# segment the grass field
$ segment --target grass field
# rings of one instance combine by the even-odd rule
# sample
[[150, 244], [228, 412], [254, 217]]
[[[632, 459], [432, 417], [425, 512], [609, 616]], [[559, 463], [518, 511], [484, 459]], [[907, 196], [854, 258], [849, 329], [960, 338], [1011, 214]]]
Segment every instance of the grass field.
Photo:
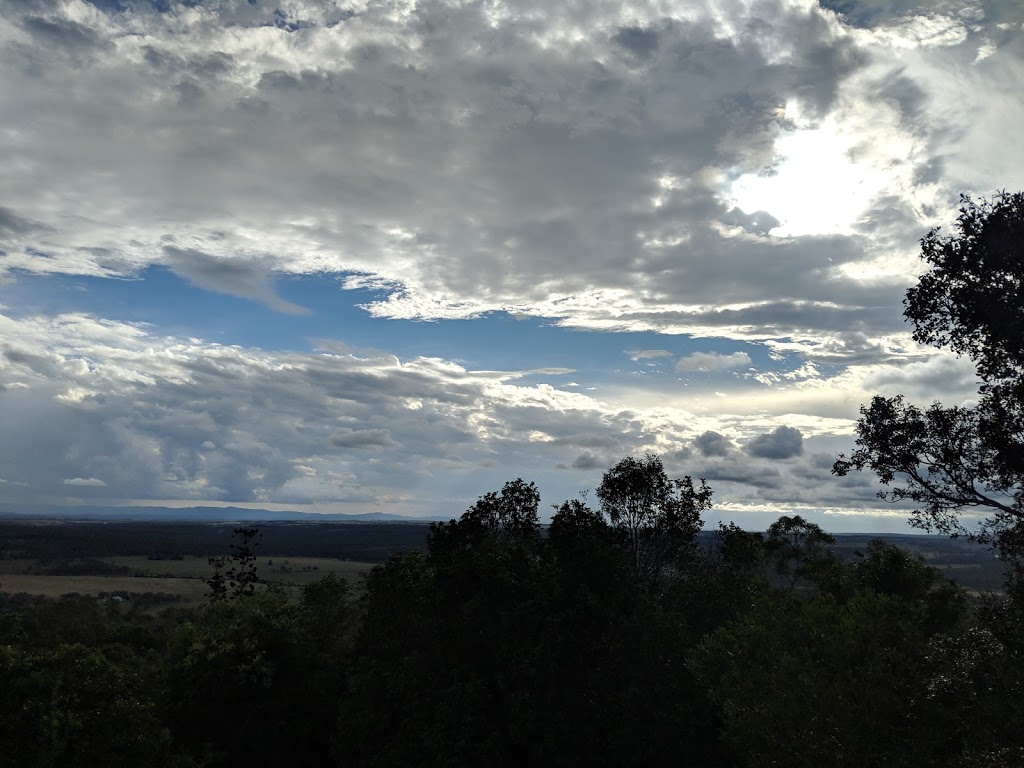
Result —
[[[180, 560], [153, 560], [140, 556], [103, 558], [105, 563], [115, 566], [125, 566], [138, 575], [91, 576], [87, 575], [48, 575], [35, 572], [45, 567], [32, 560], [0, 560], [0, 591], [11, 593], [23, 592], [53, 597], [75, 592], [85, 595], [97, 595], [102, 592], [124, 591], [137, 593], [160, 592], [180, 595], [186, 603], [202, 602], [208, 590], [205, 580], [213, 573], [206, 557], [191, 556]], [[298, 593], [298, 588], [333, 573], [353, 584], [374, 565], [328, 558], [300, 557], [258, 558], [257, 572], [265, 581], [279, 583], [291, 592]]]
[[102, 592], [122, 591], [139, 593], [160, 592], [180, 595], [186, 603], [202, 601], [207, 590], [206, 584], [200, 579], [176, 579], [141, 577], [66, 576], [6, 574], [0, 577], [0, 591], [11, 593], [25, 593], [56, 597], [70, 593], [95, 596]]

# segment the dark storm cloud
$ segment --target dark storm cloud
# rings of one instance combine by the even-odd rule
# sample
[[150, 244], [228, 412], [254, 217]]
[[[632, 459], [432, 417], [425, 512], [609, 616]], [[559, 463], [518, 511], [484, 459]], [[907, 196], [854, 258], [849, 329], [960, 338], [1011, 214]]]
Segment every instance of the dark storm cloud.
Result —
[[391, 437], [390, 431], [386, 429], [363, 429], [357, 430], [345, 429], [331, 437], [331, 444], [337, 447], [346, 448], [354, 448], [391, 447], [398, 445]]
[[616, 449], [620, 447], [619, 443], [614, 436], [603, 434], [579, 434], [562, 437], [559, 437], [551, 441], [553, 445], [565, 445], [586, 448]]

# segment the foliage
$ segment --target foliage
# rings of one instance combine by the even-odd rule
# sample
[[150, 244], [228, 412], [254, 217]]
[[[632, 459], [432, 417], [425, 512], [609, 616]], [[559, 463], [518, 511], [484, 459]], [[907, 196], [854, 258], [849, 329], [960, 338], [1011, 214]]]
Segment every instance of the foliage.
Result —
[[716, 533], [716, 540], [715, 548], [723, 566], [730, 571], [745, 574], [751, 574], [756, 572], [761, 568], [767, 554], [765, 539], [763, 533], [746, 531], [730, 521], [727, 525], [720, 523]]
[[[427, 553], [399, 556], [371, 572], [366, 583], [363, 625], [357, 641], [352, 698], [342, 718], [339, 738], [350, 745], [354, 762], [371, 766], [526, 765], [667, 765], [694, 758], [709, 766], [725, 764], [717, 746], [715, 714], [684, 663], [683, 650], [691, 635], [686, 623], [663, 597], [654, 596], [635, 578], [632, 557], [603, 517], [580, 501], [565, 502], [556, 512], [547, 539], [534, 534], [532, 488], [518, 481], [500, 494], [486, 494], [457, 521], [433, 527]], [[526, 526], [505, 525], [511, 509], [525, 509]], [[527, 504], [507, 503], [525, 497]]]
[[323, 765], [330, 754], [339, 696], [345, 685], [345, 675], [332, 654], [343, 652], [348, 619], [348, 591], [339, 580], [330, 578], [306, 588], [298, 606], [277, 590], [265, 590], [238, 601], [212, 603], [176, 632], [170, 642], [170, 720], [173, 732], [208, 766], [278, 766], [292, 763], [302, 756], [301, 765]]
[[764, 544], [766, 554], [772, 562], [778, 575], [788, 580], [790, 588], [794, 588], [799, 580], [810, 575], [816, 568], [820, 568], [830, 557], [823, 545], [835, 543], [835, 539], [824, 531], [816, 524], [809, 522], [798, 515], [781, 517], [769, 527], [767, 537]]
[[[946, 407], [936, 402], [925, 410], [905, 403], [902, 397], [875, 397], [869, 406], [861, 408], [856, 450], [848, 457], [842, 455], [832, 469], [837, 475], [866, 468], [873, 470], [889, 489], [878, 494], [893, 501], [910, 500], [919, 506], [911, 522], [921, 527], [954, 534], [968, 533], [992, 542], [1011, 560], [1024, 551], [1024, 417], [1024, 195], [1003, 193], [990, 200], [975, 201], [963, 196], [955, 236], [944, 237], [935, 229], [922, 239], [922, 257], [930, 268], [907, 294], [904, 314], [914, 325], [915, 340], [971, 357], [982, 382], [977, 405]], [[976, 509], [988, 515], [977, 533], [962, 524], [961, 512]]]
[[1008, 768], [1021, 765], [1022, 745], [1021, 730], [1024, 725], [1024, 616], [1018, 603], [996, 596], [989, 596], [982, 600], [974, 620], [961, 626], [955, 631], [933, 637], [927, 648], [922, 704], [948, 752], [955, 756], [950, 763], [955, 768]]
[[691, 657], [691, 662], [721, 708], [725, 722], [724, 738], [746, 765], [786, 768], [851, 768], [874, 765], [911, 766], [937, 765], [940, 745], [912, 704], [921, 694], [921, 675], [928, 641], [932, 633], [923, 604], [863, 590], [842, 604], [826, 594], [808, 599], [796, 593], [765, 597], [752, 612], [709, 636]]
[[215, 571], [207, 581], [211, 601], [219, 601], [253, 595], [261, 581], [257, 572], [256, 563], [257, 558], [256, 551], [260, 543], [261, 535], [258, 528], [239, 527], [233, 530], [235, 540], [230, 546], [232, 555], [209, 557], [209, 563]]
[[528, 546], [539, 537], [538, 507], [540, 498], [536, 485], [519, 479], [505, 484], [501, 492], [490, 492], [479, 498], [477, 502], [458, 519], [445, 523], [431, 523], [427, 542], [428, 548], [437, 555], [444, 550], [454, 550], [480, 545], [486, 540], [499, 543], [518, 543]]
[[29, 650], [0, 645], [0, 722], [0, 764], [33, 768], [91, 768], [95, 766], [161, 766], [188, 765], [188, 761], [171, 747], [171, 734], [161, 720], [156, 699], [161, 692], [154, 662], [122, 647], [92, 648], [79, 644], [68, 644], [49, 649]]
[[711, 508], [712, 492], [703, 479], [696, 488], [691, 477], [669, 480], [659, 457], [649, 454], [643, 458], [626, 457], [605, 473], [596, 492], [601, 504], [601, 509], [613, 527], [625, 540], [638, 578], [645, 583], [655, 583], [664, 570], [686, 554], [702, 525], [701, 512]]

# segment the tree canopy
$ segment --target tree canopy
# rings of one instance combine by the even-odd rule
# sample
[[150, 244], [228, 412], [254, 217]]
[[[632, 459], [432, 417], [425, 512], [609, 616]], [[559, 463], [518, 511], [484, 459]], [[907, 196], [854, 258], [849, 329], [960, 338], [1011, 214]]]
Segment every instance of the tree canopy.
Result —
[[642, 580], [652, 581], [693, 542], [703, 523], [701, 513], [711, 507], [712, 490], [702, 479], [697, 487], [690, 476], [679, 479], [669, 479], [659, 457], [649, 454], [642, 458], [627, 457], [605, 472], [597, 491], [602, 510], [612, 525], [625, 539], [636, 571]]

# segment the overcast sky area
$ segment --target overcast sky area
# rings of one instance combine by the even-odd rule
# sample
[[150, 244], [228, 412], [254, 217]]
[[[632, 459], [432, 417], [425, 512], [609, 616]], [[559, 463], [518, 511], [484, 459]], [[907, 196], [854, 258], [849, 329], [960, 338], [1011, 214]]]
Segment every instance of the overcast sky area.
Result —
[[305, 511], [456, 516], [481, 494], [519, 476], [539, 483], [545, 508], [597, 486], [604, 470], [626, 455], [658, 452], [670, 474], [707, 478], [717, 506], [704, 518], [763, 529], [781, 514], [801, 514], [832, 531], [907, 531], [907, 511], [878, 501], [873, 475], [831, 476], [836, 454], [851, 450], [858, 407], [876, 393], [950, 405], [970, 401], [978, 390], [970, 363], [912, 342], [901, 299], [920, 271], [918, 240], [933, 226], [950, 227], [960, 195], [1024, 189], [1024, 14], [1017, 0], [653, 0], [649, 2], [246, 0], [21, 0], [0, 8], [0, 509], [74, 505], [228, 505]]

